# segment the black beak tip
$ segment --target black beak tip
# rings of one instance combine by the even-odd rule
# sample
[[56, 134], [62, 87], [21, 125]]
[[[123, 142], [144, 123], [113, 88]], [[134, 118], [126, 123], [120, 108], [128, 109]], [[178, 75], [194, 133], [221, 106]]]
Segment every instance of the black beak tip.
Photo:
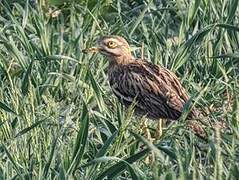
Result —
[[82, 53], [87, 54], [87, 49], [83, 49], [82, 52]]

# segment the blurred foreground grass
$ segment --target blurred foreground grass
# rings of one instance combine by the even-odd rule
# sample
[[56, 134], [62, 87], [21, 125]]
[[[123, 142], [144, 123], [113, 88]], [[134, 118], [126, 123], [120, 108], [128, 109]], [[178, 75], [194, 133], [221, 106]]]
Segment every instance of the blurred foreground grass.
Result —
[[[142, 1], [104, 1], [75, 3], [71, 2], [51, 9], [27, 2], [21, 3], [10, 3], [6, 1], [0, 1], [0, 155], [0, 179], [105, 179], [224, 179], [238, 179], [239, 175], [239, 68], [239, 13], [237, 0], [221, 0], [217, 1], [197, 0], [169, 0]], [[112, 94], [107, 81], [107, 61], [101, 56], [81, 54], [81, 50], [94, 44], [97, 38], [104, 34], [116, 34], [124, 36], [134, 47], [140, 47], [143, 41], [145, 55], [149, 60], [175, 71], [201, 111], [210, 122], [224, 121], [231, 128], [228, 132], [222, 133], [218, 130], [208, 130], [210, 135], [208, 142], [204, 142], [186, 129], [183, 121], [171, 125], [164, 130], [164, 134], [158, 142], [154, 145], [144, 141], [137, 117], [132, 116], [132, 109], [125, 110]], [[152, 163], [146, 165], [144, 158], [148, 156], [152, 157], [153, 152], [155, 159]], [[150, 122], [150, 127], [153, 132], [156, 123]], [[135, 48], [134, 54], [140, 57], [140, 51]]]

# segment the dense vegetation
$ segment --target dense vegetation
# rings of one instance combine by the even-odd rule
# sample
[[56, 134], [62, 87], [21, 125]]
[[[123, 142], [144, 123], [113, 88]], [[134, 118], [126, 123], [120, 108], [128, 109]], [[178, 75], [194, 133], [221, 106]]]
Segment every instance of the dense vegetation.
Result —
[[[216, 1], [202, 0], [183, 0], [91, 1], [84, 1], [61, 3], [54, 1], [35, 3], [31, 1], [4, 1], [0, 2], [0, 160], [0, 179], [104, 179], [214, 179], [239, 179], [239, 70], [239, 17], [238, 0], [220, 0]], [[176, 73], [189, 93], [194, 104], [202, 113], [208, 124], [214, 124], [222, 121], [229, 127], [222, 132], [217, 126], [212, 129], [207, 126], [209, 136], [207, 141], [200, 139], [185, 127], [185, 122], [183, 118], [178, 122], [165, 127], [161, 138], [153, 144], [145, 139], [139, 123], [140, 119], [133, 115], [133, 108], [125, 109], [118, 101], [112, 93], [107, 82], [107, 62], [101, 55], [85, 55], [80, 51], [84, 48], [94, 45], [98, 37], [106, 34], [116, 34], [124, 36], [131, 43], [134, 55], [141, 57], [140, 48], [144, 42], [144, 53], [148, 60], [166, 67], [170, 69]], [[156, 126], [155, 122], [149, 121], [148, 125], [153, 134]]]

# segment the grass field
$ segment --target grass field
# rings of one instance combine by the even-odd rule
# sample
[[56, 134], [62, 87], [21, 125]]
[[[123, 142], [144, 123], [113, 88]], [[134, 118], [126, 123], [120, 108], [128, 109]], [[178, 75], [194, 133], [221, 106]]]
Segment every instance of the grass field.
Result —
[[[162, 0], [112, 1], [108, 0], [100, 1], [81, 1], [62, 4], [53, 0], [48, 3], [33, 4], [27, 1], [10, 1], [2, 0], [0, 4], [0, 158], [0, 179], [136, 179], [217, 179], [239, 179], [239, 16], [239, 0]], [[112, 93], [107, 80], [107, 60], [99, 55], [85, 55], [80, 51], [85, 48], [94, 45], [100, 36], [106, 34], [115, 34], [124, 36], [132, 46], [134, 55], [140, 58], [142, 42], [144, 45], [144, 54], [150, 61], [168, 68], [176, 73], [189, 93], [194, 104], [202, 113], [207, 122], [213, 124], [223, 120], [229, 128], [222, 133], [218, 127], [213, 128], [207, 127], [208, 141], [204, 141], [196, 136], [186, 127], [183, 119], [164, 128], [162, 137], [154, 144], [145, 139], [139, 123], [139, 118], [133, 116], [133, 110], [124, 108]], [[153, 134], [156, 127], [156, 122], [149, 121], [148, 125]], [[148, 164], [146, 158], [151, 159]]]

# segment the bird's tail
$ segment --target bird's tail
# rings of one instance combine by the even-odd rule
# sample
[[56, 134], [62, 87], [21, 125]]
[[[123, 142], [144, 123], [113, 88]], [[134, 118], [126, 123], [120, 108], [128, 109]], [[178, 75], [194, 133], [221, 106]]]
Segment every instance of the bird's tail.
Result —
[[195, 134], [196, 135], [205, 140], [206, 140], [208, 136], [208, 131], [207, 133], [206, 129], [210, 129], [216, 131], [214, 130], [218, 129], [222, 132], [224, 132], [229, 129], [229, 128], [224, 121], [220, 120], [219, 120], [216, 122], [211, 122], [209, 117], [206, 117], [196, 109], [193, 109], [191, 112], [187, 122], [187, 125]]
[[195, 134], [196, 135], [201, 138], [203, 139], [207, 139], [208, 135], [205, 129], [205, 128], [201, 122], [194, 120], [188, 120], [187, 123], [187, 127], [192, 130]]
[[196, 135], [201, 138], [206, 139], [207, 137], [207, 133], [205, 129], [205, 128], [202, 123], [198, 120], [201, 115], [199, 114], [202, 114], [198, 111], [199, 110], [193, 107], [188, 115], [187, 120], [187, 127], [193, 131], [195, 135]]

